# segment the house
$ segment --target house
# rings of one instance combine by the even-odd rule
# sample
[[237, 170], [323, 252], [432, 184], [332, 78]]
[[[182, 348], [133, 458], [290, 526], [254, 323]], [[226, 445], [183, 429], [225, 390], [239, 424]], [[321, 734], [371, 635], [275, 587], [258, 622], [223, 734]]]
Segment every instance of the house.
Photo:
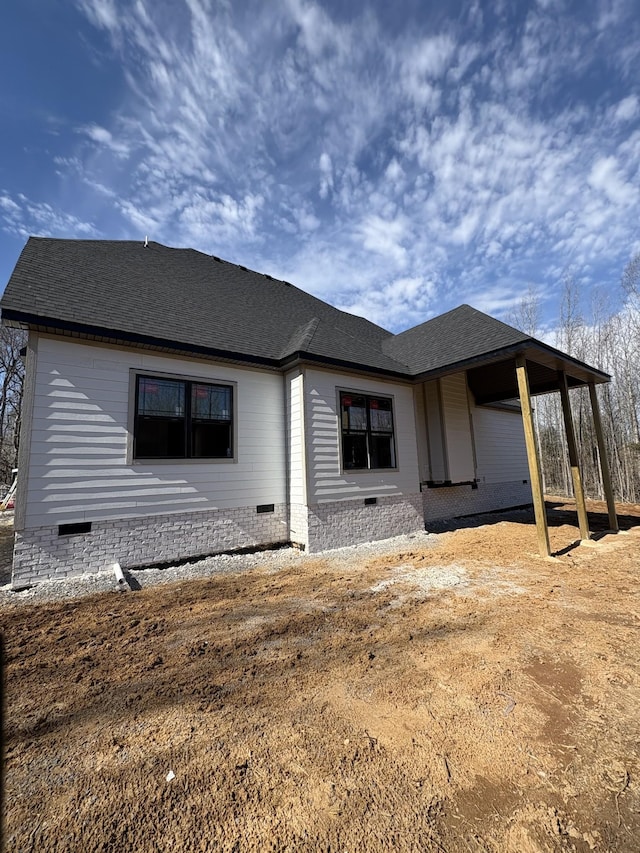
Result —
[[363, 318], [345, 313], [287, 283], [193, 250], [169, 248], [156, 243], [29, 238], [1, 300], [3, 322], [29, 329], [15, 524], [13, 586], [110, 567], [114, 561], [134, 567], [242, 548], [291, 542], [312, 552], [425, 529], [432, 520], [531, 503], [533, 488], [542, 551], [549, 549], [528, 395], [559, 390], [568, 401], [568, 388], [589, 385], [597, 408], [596, 386], [610, 377], [466, 305], [395, 335]]

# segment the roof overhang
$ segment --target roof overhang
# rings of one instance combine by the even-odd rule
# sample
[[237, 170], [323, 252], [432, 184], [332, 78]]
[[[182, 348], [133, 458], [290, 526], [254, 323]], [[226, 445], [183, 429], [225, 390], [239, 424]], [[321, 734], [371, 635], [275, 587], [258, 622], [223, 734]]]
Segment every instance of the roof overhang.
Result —
[[516, 361], [519, 356], [524, 356], [527, 363], [527, 372], [531, 394], [537, 395], [560, 390], [560, 374], [565, 373], [569, 388], [609, 382], [611, 376], [538, 341], [530, 340], [513, 346], [485, 354], [423, 374], [418, 378], [424, 381], [463, 371], [467, 373], [468, 383], [476, 401], [479, 405], [509, 400], [519, 396], [516, 372]]
[[299, 366], [306, 364], [368, 375], [372, 374], [409, 383], [413, 381], [412, 375], [301, 351], [288, 354], [285, 358], [277, 359], [250, 354], [198, 346], [188, 343], [157, 338], [142, 334], [137, 334], [54, 319], [2, 308], [2, 321], [5, 325], [27, 329], [44, 334], [68, 337], [113, 346], [140, 348], [166, 354], [218, 361], [285, 372]]
[[114, 346], [140, 348], [157, 352], [256, 366], [268, 369], [280, 369], [279, 361], [270, 358], [204, 347], [188, 343], [157, 338], [150, 336], [97, 327], [28, 314], [10, 309], [2, 308], [2, 321], [5, 325], [23, 328], [44, 334], [69, 337]]
[[469, 385], [476, 401], [479, 405], [507, 401], [519, 396], [516, 375], [516, 359], [523, 354], [526, 359], [530, 390], [533, 395], [559, 391], [561, 373], [565, 372], [569, 388], [609, 382], [610, 376], [553, 348], [533, 339], [415, 375], [411, 375], [299, 351], [281, 359], [276, 359], [201, 347], [186, 343], [155, 338], [142, 334], [135, 334], [52, 319], [3, 308], [2, 319], [7, 325], [18, 326], [47, 334], [60, 335], [117, 346], [127, 346], [174, 354], [254, 366], [274, 370], [287, 370], [305, 363], [367, 374], [372, 374], [407, 383], [423, 382], [466, 371]]

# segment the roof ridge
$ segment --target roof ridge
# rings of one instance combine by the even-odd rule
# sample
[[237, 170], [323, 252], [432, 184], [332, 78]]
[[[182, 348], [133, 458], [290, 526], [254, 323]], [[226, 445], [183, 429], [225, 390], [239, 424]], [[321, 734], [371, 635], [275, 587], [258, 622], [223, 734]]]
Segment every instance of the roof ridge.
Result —
[[390, 339], [381, 342], [383, 352], [392, 358], [406, 360], [411, 373], [420, 373], [448, 364], [455, 364], [465, 359], [467, 353], [480, 355], [509, 346], [520, 345], [532, 340], [529, 336], [512, 326], [466, 303], [402, 332]]
[[[383, 347], [389, 346], [393, 346], [394, 341], [398, 340], [417, 329], [422, 328], [436, 321], [440, 321], [448, 317], [453, 314], [460, 313], [461, 309], [467, 309], [482, 314], [479, 310], [466, 303], [464, 303], [441, 314], [436, 315], [404, 330], [394, 335], [390, 339], [383, 341]], [[490, 319], [496, 319], [492, 317]]]
[[295, 329], [287, 342], [280, 355], [281, 358], [285, 358], [295, 352], [303, 350], [310, 345], [320, 322], [319, 317], [313, 317]]
[[155, 240], [149, 240], [146, 246], [143, 239], [126, 239], [120, 240], [97, 238], [63, 238], [31, 235], [27, 242], [31, 240], [63, 244], [86, 244], [139, 245], [146, 249], [154, 246], [173, 252], [182, 252], [196, 255], [222, 263], [234, 268], [266, 280], [277, 285], [282, 285], [301, 294], [307, 299], [313, 300], [326, 313], [328, 308], [331, 314], [336, 313], [348, 318], [349, 323], [355, 319], [360, 323], [364, 323], [376, 330], [384, 332], [387, 336], [392, 337], [393, 333], [365, 317], [341, 309], [288, 281], [207, 252], [190, 247], [180, 246], [168, 246]]

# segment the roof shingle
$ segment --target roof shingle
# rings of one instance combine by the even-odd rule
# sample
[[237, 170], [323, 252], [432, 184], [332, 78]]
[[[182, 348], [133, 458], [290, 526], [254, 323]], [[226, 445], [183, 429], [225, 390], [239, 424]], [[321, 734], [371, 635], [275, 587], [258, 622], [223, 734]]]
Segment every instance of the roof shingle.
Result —
[[410, 365], [412, 373], [421, 374], [531, 340], [530, 336], [468, 305], [461, 306], [392, 337], [386, 339], [383, 343], [383, 350], [392, 357]]
[[[141, 335], [174, 343], [276, 361], [294, 352], [307, 336], [311, 353], [360, 362], [371, 367], [406, 373], [407, 368], [382, 351], [381, 343], [390, 333], [367, 320], [339, 310], [292, 285], [190, 249], [173, 249], [154, 242], [114, 241], [71, 240], [31, 237], [25, 246], [0, 302], [5, 313], [15, 312], [95, 328]], [[310, 337], [303, 330], [315, 320], [316, 329]]]
[[140, 345], [195, 352], [281, 368], [300, 355], [308, 359], [410, 378], [454, 368], [477, 358], [489, 362], [521, 346], [533, 357], [534, 350], [568, 368], [577, 367], [579, 381], [606, 381], [606, 375], [572, 359], [508, 325], [465, 304], [397, 335], [367, 320], [339, 310], [293, 285], [191, 249], [173, 249], [154, 242], [75, 240], [31, 237], [24, 247], [0, 303], [5, 319], [109, 340], [136, 342]]

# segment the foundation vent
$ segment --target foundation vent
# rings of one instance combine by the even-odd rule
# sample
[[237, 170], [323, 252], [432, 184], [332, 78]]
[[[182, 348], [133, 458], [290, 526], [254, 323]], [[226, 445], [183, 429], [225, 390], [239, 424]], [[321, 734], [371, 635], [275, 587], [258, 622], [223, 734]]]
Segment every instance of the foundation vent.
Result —
[[74, 523], [62, 524], [58, 526], [58, 536], [74, 535], [90, 533], [92, 528], [92, 522], [80, 522], [78, 523]]

